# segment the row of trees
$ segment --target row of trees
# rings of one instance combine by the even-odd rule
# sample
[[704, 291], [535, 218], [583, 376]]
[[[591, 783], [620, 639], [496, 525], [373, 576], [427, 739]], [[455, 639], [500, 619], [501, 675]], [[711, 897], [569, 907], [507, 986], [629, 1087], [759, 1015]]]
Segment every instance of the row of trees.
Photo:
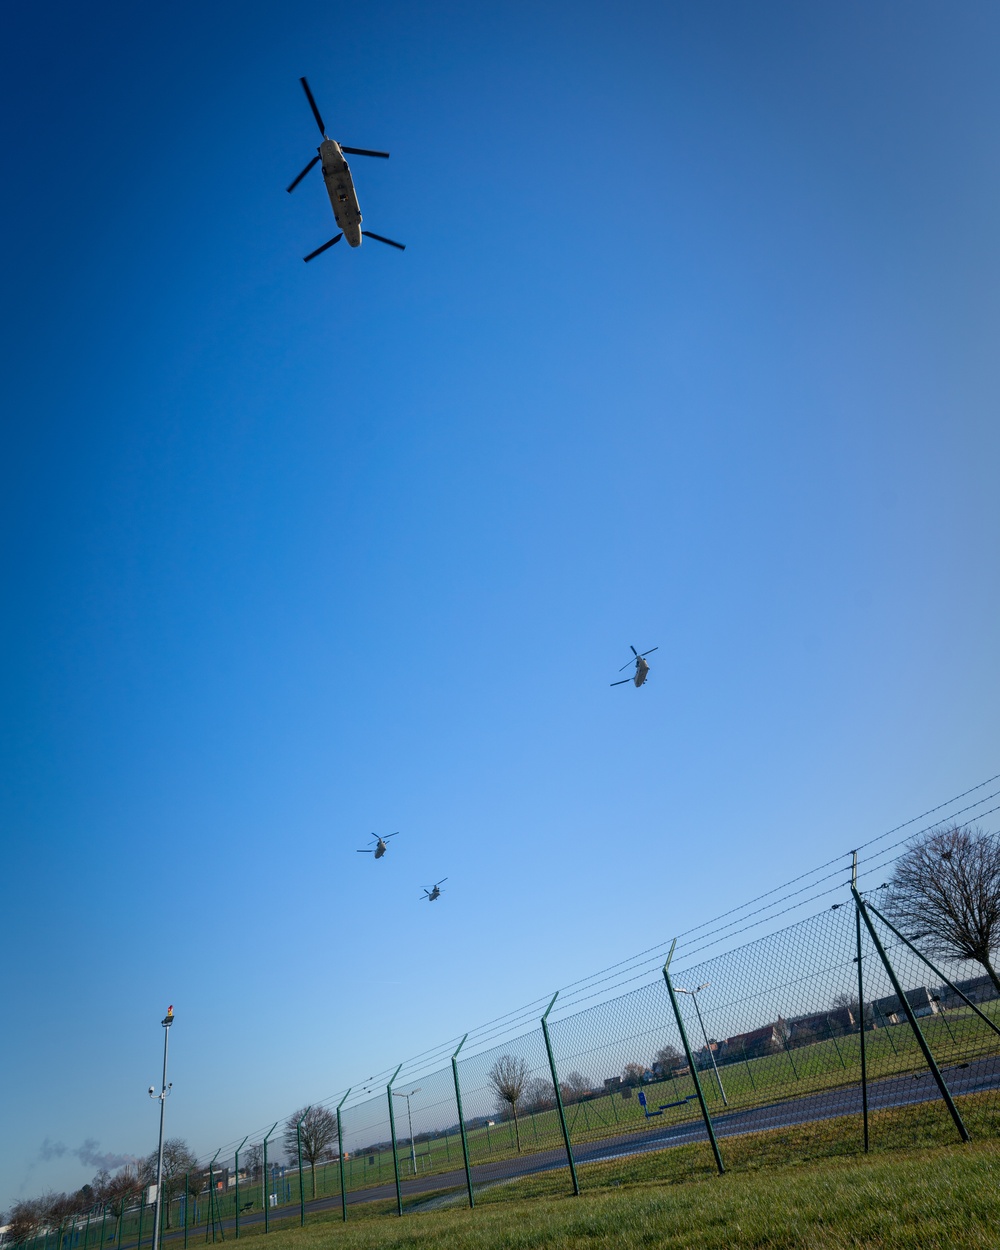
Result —
[[[113, 1173], [102, 1171], [77, 1191], [66, 1193], [50, 1192], [39, 1197], [19, 1199], [2, 1220], [9, 1225], [8, 1237], [15, 1244], [22, 1244], [39, 1234], [42, 1229], [61, 1229], [76, 1219], [105, 1212], [118, 1219], [136, 1202], [144, 1189], [156, 1179], [157, 1151], [127, 1164]], [[193, 1153], [182, 1138], [165, 1140], [162, 1184], [167, 1222], [169, 1228], [169, 1203], [183, 1192], [186, 1176], [192, 1177], [192, 1193], [198, 1193], [202, 1185], [202, 1172]]]

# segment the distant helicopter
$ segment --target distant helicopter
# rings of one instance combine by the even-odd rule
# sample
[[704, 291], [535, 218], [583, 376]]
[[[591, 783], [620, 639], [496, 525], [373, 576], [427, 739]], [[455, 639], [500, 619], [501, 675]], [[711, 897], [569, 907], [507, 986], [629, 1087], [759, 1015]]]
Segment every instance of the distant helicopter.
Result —
[[658, 646], [640, 654], [630, 645], [632, 651], [635, 658], [622, 667], [619, 671], [623, 671], [634, 663], [635, 671], [633, 676], [610, 684], [614, 686], [632, 681], [638, 689], [648, 677], [649, 666], [644, 657], [657, 650]]
[[373, 853], [376, 860], [384, 856], [388, 850], [387, 841], [392, 837], [397, 836], [398, 830], [396, 832], [385, 836], [384, 838], [374, 834], [370, 835], [376, 840], [376, 844], [374, 848], [369, 848], [359, 849], [356, 853]]
[[447, 878], [444, 878], [433, 886], [429, 892], [426, 888], [423, 893], [424, 897], [426, 897], [428, 902], [432, 902], [438, 899], [442, 892], [440, 887]]
[[388, 159], [389, 152], [361, 149], [344, 146], [327, 136], [324, 123], [305, 77], [301, 77], [301, 83], [322, 136], [322, 141], [317, 154], [286, 189], [290, 194], [316, 164], [322, 161], [322, 172], [335, 218], [341, 232], [303, 258], [307, 263], [345, 237], [352, 248], [360, 247], [363, 235], [405, 251], [405, 245], [361, 228], [362, 217], [350, 169], [343, 153]]

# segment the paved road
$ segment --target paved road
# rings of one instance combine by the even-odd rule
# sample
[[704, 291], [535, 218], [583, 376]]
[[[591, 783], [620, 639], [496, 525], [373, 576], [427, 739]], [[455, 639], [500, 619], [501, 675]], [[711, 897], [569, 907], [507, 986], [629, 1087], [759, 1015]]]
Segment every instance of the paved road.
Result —
[[[862, 1112], [860, 1087], [855, 1084], [741, 1111], [713, 1115], [713, 1124], [719, 1138], [799, 1125]], [[574, 1147], [575, 1162], [581, 1164], [637, 1155], [708, 1139], [701, 1116], [657, 1131], [653, 1120], [650, 1127]], [[931, 1074], [926, 1070], [915, 1074], [907, 1073], [868, 1083], [869, 1109], [874, 1111], [922, 1103], [941, 1097]], [[474, 1185], [493, 1184], [566, 1166], [565, 1151], [560, 1147], [472, 1167]], [[970, 1094], [1000, 1087], [1000, 1056], [992, 1056], [942, 1070], [953, 1095]], [[451, 1189], [465, 1192], [466, 1180], [463, 1169], [402, 1179], [403, 1201], [431, 1192]], [[396, 1199], [395, 1186], [391, 1183], [348, 1192], [348, 1204]], [[337, 1195], [307, 1202], [307, 1213], [341, 1207]], [[257, 1211], [241, 1216], [241, 1228], [262, 1223], [264, 1213]], [[285, 1206], [273, 1212], [271, 1218], [284, 1223], [295, 1215], [294, 1209]], [[190, 1234], [197, 1243], [205, 1238], [203, 1228]], [[233, 1220], [224, 1223], [227, 1235], [231, 1233]]]

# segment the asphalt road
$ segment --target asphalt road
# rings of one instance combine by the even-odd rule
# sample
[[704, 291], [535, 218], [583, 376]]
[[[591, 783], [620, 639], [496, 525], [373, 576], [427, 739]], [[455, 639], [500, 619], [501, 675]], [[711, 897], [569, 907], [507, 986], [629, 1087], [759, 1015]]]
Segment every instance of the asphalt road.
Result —
[[[712, 1113], [717, 1138], [794, 1126], [852, 1114], [861, 1114], [861, 1089], [855, 1083], [803, 1097], [734, 1112]], [[708, 1139], [701, 1116], [658, 1131], [652, 1118], [648, 1128], [576, 1146], [573, 1154], [578, 1165], [627, 1157]], [[869, 1111], [901, 1107], [939, 1099], [940, 1095], [930, 1071], [916, 1072], [868, 1082]], [[506, 1181], [567, 1166], [565, 1151], [561, 1147], [473, 1166], [473, 1187]], [[1000, 1087], [1000, 1056], [992, 1056], [942, 1070], [952, 1095], [969, 1094]], [[460, 1170], [400, 1179], [404, 1201], [428, 1193], [444, 1190], [466, 1191], [465, 1170]], [[396, 1198], [395, 1186], [391, 1183], [348, 1192], [348, 1205]], [[306, 1213], [340, 1208], [340, 1196], [336, 1195], [306, 1202]], [[263, 1212], [258, 1210], [241, 1216], [241, 1228], [263, 1223]], [[271, 1213], [272, 1222], [287, 1223], [295, 1214], [287, 1205]], [[189, 1234], [198, 1243], [204, 1239], [203, 1226]], [[234, 1223], [230, 1218], [222, 1225], [229, 1236]]]

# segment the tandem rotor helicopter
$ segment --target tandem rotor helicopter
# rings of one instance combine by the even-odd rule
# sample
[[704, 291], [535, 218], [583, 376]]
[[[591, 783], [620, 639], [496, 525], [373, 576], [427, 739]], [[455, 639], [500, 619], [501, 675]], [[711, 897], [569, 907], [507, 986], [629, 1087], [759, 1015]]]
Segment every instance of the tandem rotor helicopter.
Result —
[[388, 849], [387, 844], [388, 839], [398, 835], [398, 831], [381, 837], [373, 833], [371, 836], [375, 839], [376, 845], [372, 848], [367, 848], [359, 849], [356, 853], [373, 853], [376, 860], [382, 858], [386, 853]]
[[611, 683], [611, 686], [633, 682], [636, 687], [641, 687], [647, 678], [650, 667], [645, 658], [649, 654], [657, 650], [658, 646], [650, 649], [644, 653], [638, 653], [634, 647], [630, 645], [634, 658], [618, 671], [623, 671], [634, 663], [635, 671], [632, 677]]
[[322, 162], [321, 169], [337, 225], [341, 228], [339, 233], [303, 258], [305, 262], [309, 262], [345, 237], [351, 248], [360, 247], [363, 235], [404, 251], [405, 245], [370, 231], [361, 229], [362, 216], [350, 169], [344, 154], [356, 155], [388, 159], [388, 152], [347, 147], [328, 137], [324, 123], [306, 79], [302, 76], [300, 80], [322, 137], [318, 152], [286, 189], [288, 193], [292, 192], [318, 162]]
[[425, 896], [427, 901], [432, 903], [438, 899], [442, 893], [441, 886], [448, 878], [444, 878], [433, 886], [429, 892], [425, 887], [421, 901]]

